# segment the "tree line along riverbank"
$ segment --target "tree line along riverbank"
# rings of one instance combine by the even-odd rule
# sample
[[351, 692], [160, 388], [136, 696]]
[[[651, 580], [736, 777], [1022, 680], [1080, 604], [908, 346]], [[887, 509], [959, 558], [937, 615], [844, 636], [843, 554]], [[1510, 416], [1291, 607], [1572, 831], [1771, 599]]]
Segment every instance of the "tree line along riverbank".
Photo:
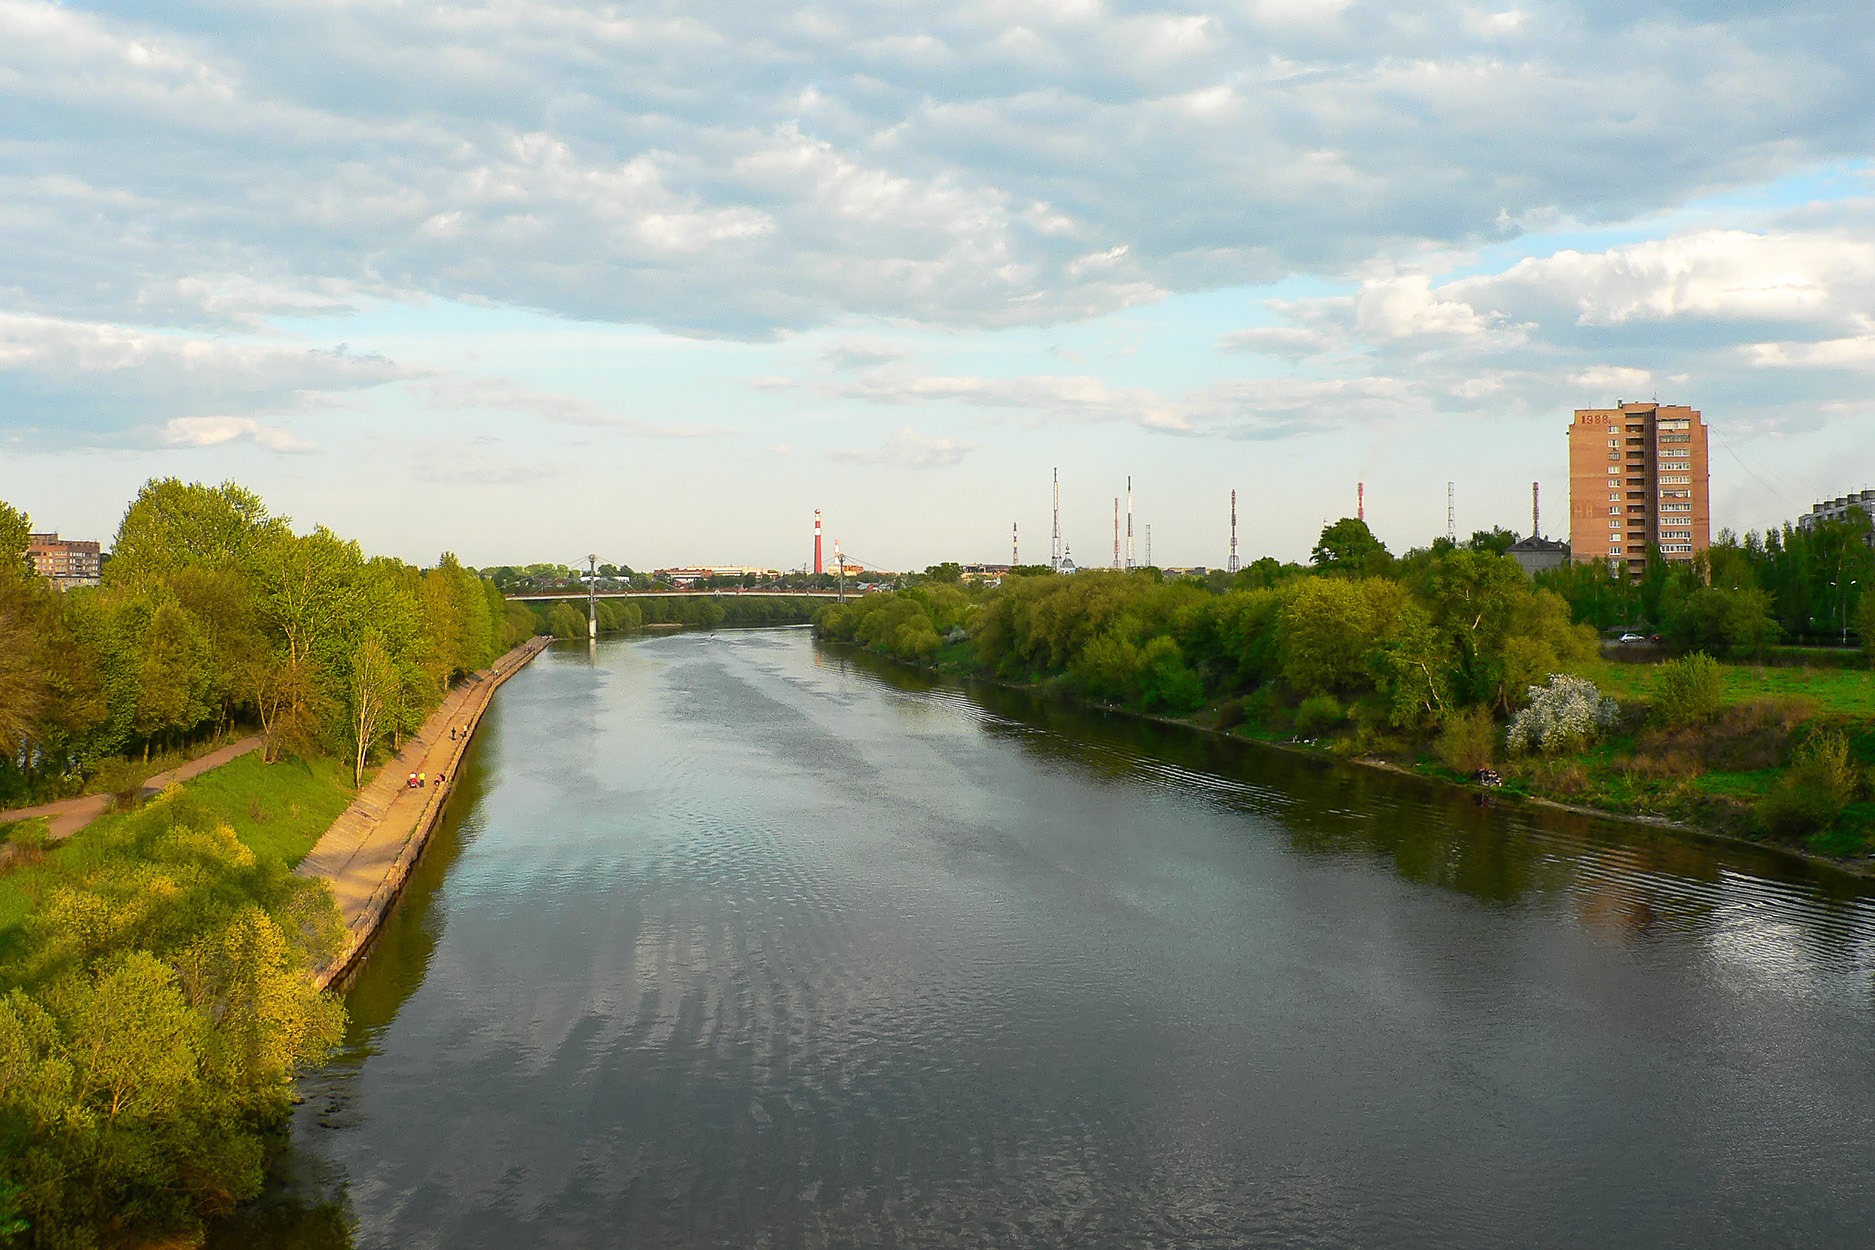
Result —
[[[935, 567], [920, 585], [819, 610], [817, 636], [911, 663], [1173, 719], [1230, 734], [1377, 762], [1454, 782], [1498, 782], [1505, 791], [1622, 814], [1656, 817], [1847, 861], [1875, 852], [1875, 693], [1866, 653], [1829, 652], [1829, 665], [1785, 665], [1780, 595], [1765, 587], [1789, 572], [1792, 547], [1821, 568], [1801, 536], [1730, 540], [1693, 566], [1656, 566], [1643, 583], [1620, 582], [1595, 565], [1530, 578], [1502, 551], [1510, 535], [1478, 534], [1467, 545], [1441, 541], [1394, 558], [1354, 519], [1326, 527], [1307, 567], [1263, 559], [1234, 577], [1164, 579], [1154, 569], [1055, 576], [1044, 567], [1020, 571], [993, 587], [969, 587]], [[1662, 635], [1651, 664], [1609, 662], [1597, 625], [1637, 623]], [[1875, 640], [1875, 596], [1842, 607]], [[1868, 552], [1853, 530], [1839, 548]]]
[[[133, 802], [54, 845], [41, 819], [0, 827], [0, 1245], [52, 1246], [186, 1244], [212, 1219], [257, 1193], [292, 1099], [294, 1075], [324, 1060], [345, 1026], [343, 1005], [312, 980], [344, 939], [330, 888], [291, 871], [453, 686], [541, 628], [539, 620], [447, 554], [427, 569], [378, 556], [322, 527], [301, 536], [238, 484], [207, 485], [152, 480], [126, 508], [100, 587], [53, 591], [16, 555], [0, 560], [0, 804], [11, 806], [101, 789], [132, 801], [145, 776], [238, 732], [259, 731], [264, 746], [138, 805]], [[0, 550], [23, 553], [30, 518], [0, 502]]]
[[[813, 597], [765, 594], [745, 596], [725, 595], [648, 596], [634, 600], [597, 599], [593, 607], [600, 635], [609, 635], [665, 626], [703, 628], [809, 624], [823, 601]], [[537, 632], [563, 639], [582, 639], [588, 636], [587, 599], [571, 595], [565, 600], [535, 600], [524, 603], [510, 601], [510, 607], [532, 612]]]

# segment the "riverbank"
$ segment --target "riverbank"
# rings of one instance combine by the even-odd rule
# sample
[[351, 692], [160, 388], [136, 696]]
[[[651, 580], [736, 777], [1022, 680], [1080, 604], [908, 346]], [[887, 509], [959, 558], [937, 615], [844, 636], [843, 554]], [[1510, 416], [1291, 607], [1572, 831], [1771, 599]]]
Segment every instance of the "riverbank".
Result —
[[[395, 758], [387, 762], [294, 870], [297, 877], [328, 881], [346, 930], [341, 950], [313, 975], [318, 988], [341, 988], [367, 949], [385, 917], [390, 913], [441, 816], [458, 777], [461, 761], [494, 691], [553, 642], [551, 638], [537, 636], [499, 658], [494, 665], [452, 691]], [[407, 779], [411, 773], [427, 774], [431, 782], [422, 788], [410, 788]]]
[[1619, 821], [1696, 840], [1775, 853], [1796, 862], [1831, 869], [1856, 878], [1875, 879], [1875, 856], [1853, 857], [1832, 855], [1784, 842], [1751, 838], [1658, 814], [1578, 803], [1526, 789], [1486, 788], [1442, 769], [1415, 764], [1412, 768], [1372, 754], [1340, 752], [1314, 741], [1284, 740], [1205, 723], [1204, 717], [1215, 716], [1215, 709], [1193, 716], [1175, 716], [1153, 713], [1080, 697], [1068, 690], [1038, 682], [1020, 683], [986, 675], [952, 659], [927, 663], [817, 638], [817, 644], [836, 650], [865, 655], [891, 665], [963, 682], [979, 682], [995, 687], [1062, 700], [1070, 704], [1194, 731], [1237, 742], [1251, 744], [1318, 760], [1354, 764], [1486, 798], [1498, 803], [1526, 803], [1572, 813]]

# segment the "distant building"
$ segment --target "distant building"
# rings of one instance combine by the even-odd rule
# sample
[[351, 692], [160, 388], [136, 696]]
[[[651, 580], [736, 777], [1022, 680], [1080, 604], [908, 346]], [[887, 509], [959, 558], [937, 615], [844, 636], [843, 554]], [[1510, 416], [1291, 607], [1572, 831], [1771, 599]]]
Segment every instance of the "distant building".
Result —
[[75, 586], [100, 586], [102, 556], [100, 543], [95, 541], [62, 540], [56, 532], [30, 534], [26, 555], [38, 575], [52, 581], [60, 590]]
[[1571, 557], [1571, 548], [1568, 543], [1531, 536], [1511, 545], [1505, 552], [1517, 561], [1527, 576], [1533, 577], [1538, 573], [1567, 565]]
[[1688, 407], [1650, 403], [1621, 403], [1615, 409], [1577, 410], [1568, 432], [1570, 475], [1570, 548], [1577, 561], [1606, 560], [1611, 567], [1637, 577], [1645, 571], [1649, 546], [1657, 546], [1667, 561], [1688, 563], [1709, 546], [1710, 515], [1707, 434], [1700, 412]]
[[[1859, 509], [1871, 519], [1875, 519], [1875, 490], [1866, 490], [1815, 504], [1811, 513], [1800, 516], [1796, 522], [1799, 529], [1815, 528], [1826, 522], [1837, 522], [1847, 520], [1850, 509]], [[1875, 545], [1875, 531], [1870, 534], [1871, 545]]]
[[652, 570], [654, 577], [677, 586], [687, 586], [701, 580], [718, 577], [735, 577], [752, 576], [770, 580], [777, 579], [782, 575], [778, 570], [739, 566], [708, 566], [703, 567], [669, 568]]

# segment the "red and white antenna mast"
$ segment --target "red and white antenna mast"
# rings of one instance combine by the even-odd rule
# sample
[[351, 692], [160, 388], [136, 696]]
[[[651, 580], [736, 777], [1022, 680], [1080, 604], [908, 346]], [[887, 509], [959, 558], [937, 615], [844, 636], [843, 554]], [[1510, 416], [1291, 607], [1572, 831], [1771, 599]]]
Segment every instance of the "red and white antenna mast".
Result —
[[814, 538], [813, 571], [815, 575], [823, 574], [822, 543], [822, 513], [817, 508], [814, 512]]

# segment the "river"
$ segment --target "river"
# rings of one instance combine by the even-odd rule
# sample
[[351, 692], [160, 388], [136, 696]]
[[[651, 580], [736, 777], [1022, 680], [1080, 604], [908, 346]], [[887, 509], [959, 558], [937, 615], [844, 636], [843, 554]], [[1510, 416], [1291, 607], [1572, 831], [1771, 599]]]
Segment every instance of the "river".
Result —
[[502, 688], [478, 736], [447, 823], [348, 998], [354, 1021], [342, 1056], [303, 1083], [291, 1144], [265, 1202], [215, 1233], [211, 1245], [272, 1247], [1039, 1246], [1845, 1246], [1870, 1244], [1875, 1206], [1875, 896], [1864, 884], [1778, 857], [1540, 808], [1492, 805], [1422, 782], [987, 688], [967, 689], [817, 648], [803, 630], [681, 634], [553, 649]]

